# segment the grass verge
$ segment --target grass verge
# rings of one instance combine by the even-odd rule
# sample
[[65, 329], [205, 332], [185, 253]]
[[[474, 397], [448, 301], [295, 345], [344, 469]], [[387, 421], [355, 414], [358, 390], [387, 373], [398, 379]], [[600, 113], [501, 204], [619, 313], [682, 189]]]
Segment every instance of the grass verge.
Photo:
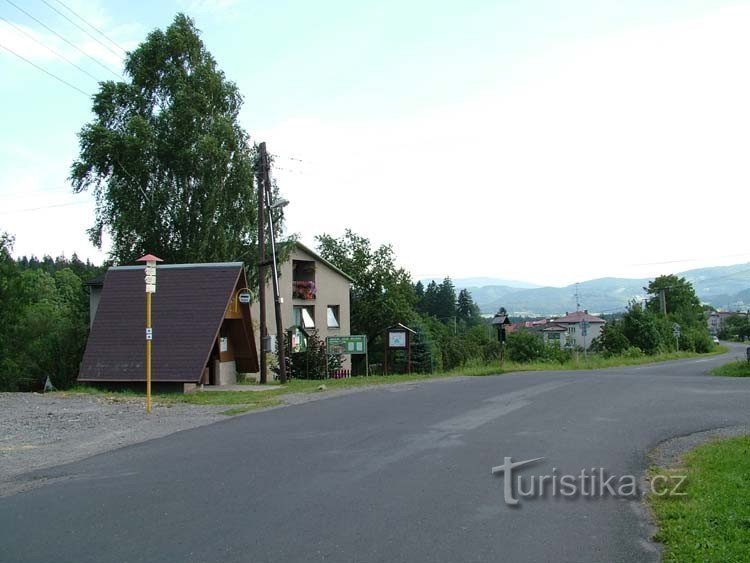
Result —
[[155, 397], [155, 401], [165, 403], [183, 403], [197, 405], [236, 405], [235, 407], [221, 412], [220, 414], [230, 416], [279, 405], [283, 403], [278, 398], [279, 392], [270, 391], [210, 391], [179, 394], [160, 395]]
[[[321, 384], [325, 385], [327, 390], [427, 380], [459, 376], [487, 376], [520, 371], [553, 371], [598, 369], [645, 364], [719, 354], [728, 351], [725, 346], [717, 346], [715, 350], [707, 354], [700, 354], [689, 352], [676, 352], [660, 354], [652, 356], [616, 356], [605, 358], [596, 354], [582, 355], [565, 363], [553, 362], [540, 362], [524, 363], [506, 362], [502, 368], [497, 364], [471, 364], [449, 371], [430, 374], [403, 374], [363, 376], [344, 379], [310, 380], [290, 379], [281, 391], [278, 382], [268, 383], [269, 391], [220, 391], [162, 394], [154, 394], [154, 401], [165, 404], [180, 402], [199, 405], [239, 405], [223, 414], [237, 414], [251, 410], [275, 406], [284, 402], [278, 398], [287, 393], [305, 393], [316, 392]], [[108, 391], [83, 385], [79, 385], [63, 393], [78, 393], [106, 395], [115, 400], [143, 397], [144, 393], [130, 390]]]
[[711, 370], [711, 374], [719, 376], [734, 377], [750, 377], [750, 362], [743, 360], [732, 362], [717, 367]]
[[314, 392], [320, 384], [325, 384], [327, 388], [340, 388], [403, 382], [458, 376], [485, 376], [524, 371], [552, 371], [598, 369], [646, 364], [716, 355], [729, 351], [725, 346], [718, 346], [712, 352], [700, 354], [692, 352], [675, 352], [646, 356], [631, 357], [625, 356], [615, 356], [607, 358], [591, 353], [587, 358], [582, 354], [577, 358], [564, 363], [554, 362], [535, 362], [527, 363], [505, 362], [502, 368], [497, 364], [471, 364], [448, 371], [429, 374], [397, 374], [385, 376], [381, 375], [334, 380], [289, 380], [285, 388], [289, 392]]
[[680, 467], [653, 469], [650, 476], [688, 475], [682, 490], [684, 496], [662, 496], [650, 495], [648, 499], [657, 521], [659, 530], [654, 539], [664, 544], [665, 550], [663, 560], [667, 562], [731, 562], [750, 561], [750, 435], [708, 443], [685, 454]]
[[[278, 399], [279, 393], [272, 388], [267, 391], [213, 391], [185, 393], [160, 393], [152, 395], [154, 403], [166, 405], [170, 405], [178, 403], [214, 406], [237, 405], [233, 408], [220, 413], [227, 415], [235, 415], [250, 411], [279, 405], [283, 403]], [[82, 394], [104, 396], [111, 400], [116, 401], [142, 400], [145, 396], [145, 392], [130, 390], [119, 390], [113, 391], [84, 385], [80, 385], [59, 393], [66, 395]]]

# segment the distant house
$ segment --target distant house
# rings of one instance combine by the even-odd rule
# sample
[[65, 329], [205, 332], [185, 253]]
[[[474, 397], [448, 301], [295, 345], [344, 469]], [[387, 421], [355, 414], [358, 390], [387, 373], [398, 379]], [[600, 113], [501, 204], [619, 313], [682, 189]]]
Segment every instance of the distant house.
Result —
[[[249, 305], [239, 302], [239, 294], [247, 291], [247, 282], [242, 262], [202, 264], [166, 264], [157, 268], [157, 290], [152, 299], [153, 341], [152, 380], [157, 387], [188, 388], [201, 384], [220, 385], [235, 383], [237, 372], [258, 372], [258, 359]], [[145, 290], [143, 266], [110, 267], [103, 279], [90, 281], [91, 329], [77, 381], [91, 383], [124, 384], [145, 382]]]
[[535, 319], [537, 320], [524, 321], [510, 324], [506, 330], [508, 333], [513, 332], [520, 330], [525, 330], [530, 332], [537, 333], [541, 334], [542, 331], [550, 321], [547, 319]]
[[735, 312], [721, 311], [717, 312], [715, 311], [708, 314], [708, 319], [707, 319], [709, 331], [712, 335], [717, 335], [721, 331], [726, 320], [731, 317], [740, 315], [747, 316], [749, 313]]
[[[553, 326], [560, 327], [553, 330], [543, 331], [545, 335], [545, 340], [549, 339], [551, 335], [559, 333], [560, 345], [564, 347], [579, 348], [588, 349], [593, 339], [599, 336], [606, 321], [596, 316], [589, 314], [587, 310], [567, 313], [565, 316], [551, 320], [549, 329]], [[552, 339], [558, 339], [554, 335]], [[560, 329], [565, 330], [564, 334]]]
[[[350, 289], [354, 279], [298, 241], [293, 247], [287, 260], [279, 265], [279, 292], [281, 299], [282, 324], [285, 331], [293, 327], [298, 327], [309, 333], [317, 331], [318, 337], [324, 341], [327, 336], [350, 336]], [[269, 335], [276, 335], [276, 325], [272, 281], [266, 284], [266, 321]], [[260, 319], [259, 305], [256, 301], [250, 309], [254, 319]], [[350, 358], [345, 357], [344, 368], [350, 369]], [[256, 346], [260, 345], [258, 332], [256, 336]]]
[[568, 328], [565, 326], [553, 323], [548, 323], [541, 331], [545, 344], [551, 345], [555, 345], [558, 347], [565, 347], [567, 343]]

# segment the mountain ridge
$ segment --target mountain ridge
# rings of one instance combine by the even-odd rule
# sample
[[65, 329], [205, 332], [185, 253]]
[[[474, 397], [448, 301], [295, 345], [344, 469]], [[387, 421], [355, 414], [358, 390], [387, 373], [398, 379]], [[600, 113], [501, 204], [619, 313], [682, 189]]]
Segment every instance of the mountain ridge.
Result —
[[[453, 280], [456, 289], [468, 289], [483, 314], [495, 313], [502, 305], [510, 314], [533, 316], [558, 315], [576, 309], [576, 289], [580, 307], [596, 313], [611, 313], [623, 310], [630, 301], [644, 299], [648, 293], [644, 289], [653, 278], [631, 278], [603, 277], [561, 287], [547, 286], [520, 287], [501, 284], [495, 285], [470, 285], [461, 282], [469, 280], [479, 280], [487, 278], [465, 278]], [[697, 295], [704, 303], [727, 310], [747, 309], [750, 304], [750, 262], [725, 266], [720, 266], [687, 270], [675, 274], [693, 283]]]

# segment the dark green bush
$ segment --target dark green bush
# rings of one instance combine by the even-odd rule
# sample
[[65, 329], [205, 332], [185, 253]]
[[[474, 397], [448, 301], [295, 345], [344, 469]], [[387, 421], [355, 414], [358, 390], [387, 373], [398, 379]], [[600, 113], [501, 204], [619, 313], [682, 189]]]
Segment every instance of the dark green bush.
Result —
[[547, 352], [547, 348], [540, 335], [534, 334], [524, 330], [520, 330], [512, 332], [508, 335], [506, 345], [506, 356], [508, 360], [522, 363], [525, 362], [530, 362], [544, 358]]

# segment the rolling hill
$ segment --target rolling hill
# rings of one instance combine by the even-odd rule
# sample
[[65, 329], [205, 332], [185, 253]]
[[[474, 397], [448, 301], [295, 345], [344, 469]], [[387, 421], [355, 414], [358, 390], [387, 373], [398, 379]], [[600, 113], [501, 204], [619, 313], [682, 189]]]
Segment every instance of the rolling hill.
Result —
[[[504, 307], [513, 315], [543, 316], [560, 314], [576, 309], [576, 284], [563, 287], [532, 287], [514, 287], [510, 284], [469, 285], [465, 282], [473, 278], [462, 280], [454, 280], [456, 287], [468, 289], [484, 314], [495, 313], [499, 307]], [[693, 283], [697, 293], [703, 302], [724, 310], [746, 309], [750, 303], [750, 263], [697, 269], [677, 273]], [[601, 278], [578, 283], [578, 294], [581, 307], [597, 313], [621, 312], [632, 299], [643, 299], [646, 295], [644, 287], [648, 285], [649, 279]]]

